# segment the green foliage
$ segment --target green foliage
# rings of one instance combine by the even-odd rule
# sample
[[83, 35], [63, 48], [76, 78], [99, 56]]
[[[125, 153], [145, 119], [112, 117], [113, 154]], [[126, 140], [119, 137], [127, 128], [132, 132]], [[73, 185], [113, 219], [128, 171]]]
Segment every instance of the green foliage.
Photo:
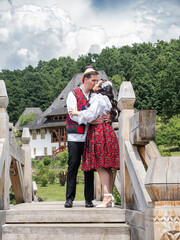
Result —
[[64, 186], [66, 182], [67, 178], [67, 171], [65, 171], [61, 170], [57, 175], [58, 179], [59, 177], [59, 182], [61, 186]]
[[14, 194], [12, 187], [10, 187], [9, 195], [10, 199], [10, 204], [11, 204], [15, 205], [16, 203], [15, 197]]
[[40, 179], [40, 182], [42, 187], [46, 187], [48, 183], [48, 181], [49, 179], [47, 174], [43, 174]]
[[22, 115], [20, 118], [19, 123], [19, 127], [21, 127], [29, 123], [35, 119], [34, 113], [30, 113], [32, 114]]
[[31, 160], [32, 168], [35, 168], [37, 164], [37, 161], [36, 160], [32, 158]]
[[14, 135], [17, 139], [17, 137], [21, 137], [22, 136], [22, 132], [15, 128], [14, 129]]
[[44, 157], [43, 160], [43, 164], [46, 166], [50, 165], [52, 161], [49, 157]]
[[161, 125], [158, 129], [157, 127], [156, 136], [156, 140], [155, 140], [157, 145], [170, 146], [177, 146], [180, 150], [180, 115], [178, 115], [173, 117], [165, 124], [166, 123], [161, 123]]
[[168, 149], [167, 151], [163, 148], [161, 147], [163, 146], [158, 146], [158, 149], [162, 157], [171, 157], [172, 155], [170, 151]]
[[35, 175], [34, 174], [34, 178], [33, 178], [36, 182], [42, 184], [40, 185], [45, 187], [48, 183], [49, 179], [49, 170], [46, 165], [45, 167], [43, 161], [40, 161], [38, 164], [38, 168]]
[[125, 79], [122, 74], [121, 77], [119, 74], [115, 74], [110, 80], [111, 80], [114, 86], [115, 86], [118, 91], [120, 87], [120, 85], [121, 85], [124, 80], [125, 82]]
[[113, 190], [113, 194], [115, 201], [116, 206], [117, 205], [121, 205], [121, 198], [118, 191], [116, 187], [114, 185]]
[[68, 149], [64, 150], [63, 152], [56, 156], [55, 161], [58, 162], [57, 164], [59, 167], [64, 166], [68, 164]]
[[21, 148], [22, 146], [23, 145], [21, 140], [17, 141], [17, 143]]
[[37, 168], [40, 169], [44, 168], [44, 164], [43, 161], [39, 161], [37, 165]]
[[49, 182], [50, 184], [54, 184], [55, 182], [56, 177], [56, 173], [52, 170], [50, 170], [49, 173]]
[[76, 179], [76, 183], [79, 184], [79, 183], [82, 184], [84, 183], [84, 175], [80, 174], [78, 174]]

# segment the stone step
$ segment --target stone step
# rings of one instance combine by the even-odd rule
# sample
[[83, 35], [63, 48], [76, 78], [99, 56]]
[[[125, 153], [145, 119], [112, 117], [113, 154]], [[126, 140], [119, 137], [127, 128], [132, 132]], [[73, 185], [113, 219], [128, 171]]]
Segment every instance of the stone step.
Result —
[[69, 223], [59, 224], [40, 224], [7, 224], [3, 225], [2, 234], [3, 232], [2, 239], [3, 240], [47, 240], [45, 239], [52, 240], [58, 239], [63, 240], [93, 240], [130, 240], [129, 228], [128, 225], [121, 223], [92, 223], [86, 224], [88, 223], [74, 224]]
[[80, 202], [75, 202], [73, 208], [64, 208], [64, 202], [55, 202], [47, 203], [45, 202], [41, 203], [33, 203], [29, 204], [25, 203], [17, 205], [12, 207], [6, 211], [6, 223], [68, 223], [103, 223], [101, 222], [110, 223], [125, 223], [125, 210], [118, 207], [110, 208], [85, 208], [84, 203]]

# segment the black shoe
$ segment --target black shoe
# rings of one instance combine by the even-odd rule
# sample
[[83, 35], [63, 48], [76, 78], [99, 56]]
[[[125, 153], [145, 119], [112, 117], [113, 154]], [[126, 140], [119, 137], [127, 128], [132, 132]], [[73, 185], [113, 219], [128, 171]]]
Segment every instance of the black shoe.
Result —
[[73, 203], [71, 199], [70, 199], [66, 200], [66, 201], [64, 205], [65, 208], [72, 208], [73, 204]]
[[93, 203], [91, 202], [93, 201], [86, 201], [85, 203], [85, 207], [90, 208], [90, 207], [94, 207]]

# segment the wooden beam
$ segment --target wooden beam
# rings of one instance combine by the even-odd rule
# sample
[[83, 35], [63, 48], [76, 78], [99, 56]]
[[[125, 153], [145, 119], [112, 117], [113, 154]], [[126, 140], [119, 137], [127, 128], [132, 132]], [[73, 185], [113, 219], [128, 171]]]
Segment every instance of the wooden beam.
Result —
[[[1, 99], [1, 91], [4, 90], [0, 88], [0, 131], [0, 135], [1, 143], [3, 143], [4, 147], [1, 147], [4, 149], [1, 155], [1, 161], [2, 159], [1, 166], [1, 171], [2, 171], [0, 179], [0, 210], [5, 210], [9, 209], [9, 119], [8, 115], [6, 111], [7, 103], [6, 101], [3, 101], [3, 96]], [[1, 84], [2, 82], [2, 80], [0, 80]], [[4, 153], [4, 157], [3, 155]]]
[[22, 147], [25, 152], [25, 160], [24, 175], [25, 193], [25, 202], [31, 203], [32, 201], [32, 179], [31, 162], [31, 157], [30, 142], [30, 137], [29, 128], [23, 128], [22, 139], [23, 145]]
[[148, 167], [150, 163], [150, 159], [146, 151], [145, 146], [138, 146], [137, 149], [141, 158], [142, 161], [144, 165], [146, 170], [147, 170]]
[[[126, 164], [130, 179], [132, 183], [136, 198], [134, 198], [136, 201], [136, 205], [137, 209], [143, 212], [146, 210], [148, 202], [152, 201], [151, 200], [148, 193], [147, 192], [144, 185], [146, 174], [146, 172], [143, 165], [137, 150], [137, 147], [132, 145], [130, 142], [131, 141], [125, 141], [125, 152]], [[133, 206], [130, 207], [133, 208]]]
[[156, 132], [156, 111], [154, 110], [141, 110], [138, 112], [136, 112], [130, 120], [130, 140], [133, 145], [145, 145], [149, 143], [149, 141], [151, 141], [155, 140]]
[[1, 137], [0, 142], [0, 177], [1, 179], [2, 171], [4, 166], [5, 158], [5, 139], [2, 139]]
[[24, 150], [20, 147], [14, 139], [10, 138], [9, 141], [9, 150], [10, 156], [17, 160], [18, 161], [23, 165], [25, 164], [25, 154]]
[[13, 158], [12, 159], [10, 169], [10, 177], [14, 194], [17, 205], [19, 203], [23, 203], [25, 200], [25, 190], [23, 178], [23, 174], [21, 166], [22, 165]]

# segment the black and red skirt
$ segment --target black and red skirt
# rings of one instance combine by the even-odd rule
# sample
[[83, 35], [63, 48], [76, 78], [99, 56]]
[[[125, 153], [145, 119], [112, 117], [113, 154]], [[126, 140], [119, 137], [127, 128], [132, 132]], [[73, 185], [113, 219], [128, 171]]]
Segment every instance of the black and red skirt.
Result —
[[89, 126], [86, 139], [85, 144], [82, 162], [82, 171], [89, 171], [94, 169], [95, 170], [100, 167], [109, 168], [120, 169], [119, 149], [118, 140], [115, 132], [111, 125], [109, 123], [103, 122], [105, 123], [95, 125], [91, 124]]

